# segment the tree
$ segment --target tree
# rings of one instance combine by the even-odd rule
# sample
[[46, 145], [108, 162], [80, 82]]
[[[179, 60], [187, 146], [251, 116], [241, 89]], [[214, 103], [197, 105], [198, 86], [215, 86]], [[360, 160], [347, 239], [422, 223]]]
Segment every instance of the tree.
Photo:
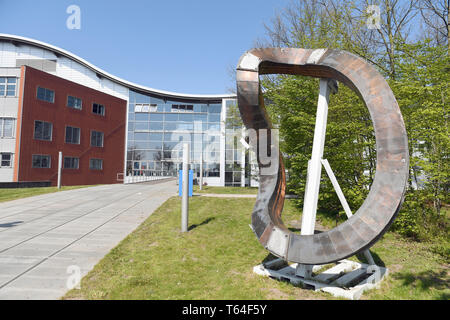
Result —
[[[351, 207], [355, 209], [359, 207], [367, 194], [375, 171], [375, 142], [372, 125], [368, 111], [356, 94], [344, 86], [341, 86], [337, 95], [330, 97], [328, 122], [324, 158], [328, 159]], [[267, 91], [265, 95], [271, 101], [267, 106], [272, 122], [280, 131], [280, 146], [290, 178], [287, 183], [289, 191], [300, 196], [299, 205], [302, 204], [306, 181], [308, 161], [311, 155], [318, 93], [318, 80], [304, 77], [280, 77], [276, 86], [266, 85]], [[319, 204], [320, 209], [329, 211], [334, 214], [342, 210], [340, 203], [331, 184], [324, 171]]]
[[450, 93], [448, 85], [450, 81], [449, 70], [450, 63], [448, 54], [445, 46], [430, 47], [431, 40], [424, 43], [420, 42], [412, 45], [406, 45], [402, 48], [403, 53], [400, 57], [402, 62], [398, 65], [402, 75], [402, 81], [392, 81], [391, 83], [405, 118], [409, 137], [411, 165], [411, 189], [422, 190], [425, 195], [424, 201], [433, 203], [434, 212], [439, 215], [443, 202], [448, 202], [450, 178], [449, 167], [449, 156], [450, 138], [448, 128], [449, 111], [447, 98]]
[[[448, 202], [449, 177], [448, 88], [450, 69], [448, 54], [448, 0], [428, 1], [379, 0], [378, 4], [381, 12], [379, 28], [369, 29], [367, 23], [371, 13], [366, 10], [369, 4], [376, 4], [366, 0], [306, 0], [293, 2], [266, 25], [267, 39], [257, 41], [260, 46], [315, 48], [325, 47], [349, 51], [358, 55], [375, 65], [388, 81], [397, 99], [404, 118], [409, 140], [411, 170], [407, 196], [395, 228], [404, 234], [418, 238], [423, 229], [423, 222], [439, 219], [442, 206]], [[328, 159], [352, 208], [356, 209], [366, 197], [376, 169], [376, 148], [371, 120], [366, 108], [355, 94], [344, 86], [340, 86], [339, 93], [330, 98], [328, 123], [324, 158]], [[299, 206], [303, 199], [307, 162], [311, 153], [318, 87], [318, 80], [300, 76], [277, 75], [262, 77], [262, 84], [267, 102], [266, 107], [273, 123], [280, 129], [280, 148], [285, 157], [286, 168], [290, 171], [288, 185], [290, 191], [300, 195]], [[324, 173], [319, 200], [319, 208], [331, 212], [339, 211], [340, 205], [330, 183]], [[417, 26], [422, 24], [435, 33], [419, 34]]]
[[449, 12], [450, 0], [420, 0], [418, 6], [420, 10], [421, 15], [426, 26], [426, 30], [431, 36], [431, 38], [437, 46], [442, 46], [447, 45], [450, 51], [450, 46], [449, 35], [450, 31], [449, 26]]
[[[326, 47], [339, 48], [357, 54], [375, 65], [386, 77], [395, 78], [398, 53], [397, 44], [408, 42], [411, 29], [416, 21], [417, 9], [413, 1], [385, 0], [376, 3], [368, 0], [301, 0], [291, 2], [281, 13], [277, 13], [270, 23], [265, 25], [267, 40], [257, 40], [258, 46], [314, 48]], [[374, 14], [368, 11], [369, 6], [377, 3], [380, 10], [379, 28], [369, 28], [367, 24]]]

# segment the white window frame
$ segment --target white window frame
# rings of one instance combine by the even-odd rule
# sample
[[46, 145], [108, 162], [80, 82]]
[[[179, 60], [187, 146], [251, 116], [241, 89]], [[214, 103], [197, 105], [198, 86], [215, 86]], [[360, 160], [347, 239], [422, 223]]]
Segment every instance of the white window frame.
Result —
[[[66, 106], [72, 109], [78, 110], [82, 110], [82, 108], [83, 104], [82, 99], [72, 95], [67, 95], [67, 97]], [[73, 98], [76, 102], [78, 100], [80, 101], [80, 105], [79, 107], [75, 106], [70, 106], [69, 103], [69, 98]]]
[[[65, 136], [64, 141], [65, 143], [78, 145], [81, 144], [81, 128], [72, 126], [66, 126], [65, 129]], [[67, 141], [67, 128], [78, 129], [79, 134], [78, 137], [78, 142], [70, 142]], [[72, 132], [72, 141], [73, 141], [73, 130]]]
[[[41, 120], [34, 120], [34, 124], [33, 139], [43, 141], [52, 141], [53, 128], [53, 124], [54, 123]], [[51, 125], [50, 135], [50, 139], [49, 140], [41, 138], [36, 138], [36, 122], [38, 121], [43, 123], [43, 124], [47, 123]]]
[[[55, 90], [54, 90], [39, 86], [37, 86], [36, 91], [36, 99], [44, 102], [53, 103], [55, 102]], [[53, 92], [52, 101], [50, 101], [46, 99], [40, 99], [38, 94], [39, 88], [44, 89], [44, 90]]]
[[[91, 129], [90, 144], [93, 147], [104, 147], [104, 133], [100, 131], [92, 130]], [[101, 141], [101, 145], [93, 145], [92, 142], [93, 134], [96, 133], [96, 134], [100, 133], [102, 137]]]
[[[79, 168], [80, 163], [80, 159], [77, 157], [69, 156], [65, 156], [63, 160], [63, 169], [74, 170], [78, 170]], [[66, 167], [65, 165], [66, 159], [70, 159], [68, 158], [73, 159], [77, 159], [77, 167], [75, 168], [69, 167], [71, 168]]]
[[[17, 77], [4, 76], [0, 76], [0, 78], [5, 78], [5, 82], [0, 82], [0, 86], [4, 86], [4, 88], [5, 90], [3, 95], [0, 95], [0, 97], [11, 98], [16, 98], [17, 96], [17, 92], [18, 92], [17, 88], [18, 86], [18, 82], [19, 82]], [[8, 90], [7, 85], [8, 87], [8, 79], [16, 79], [15, 86], [15, 91], [13, 96], [7, 95]]]
[[[44, 169], [48, 169], [51, 168], [51, 155], [34, 154], [33, 153], [32, 158], [32, 168]], [[34, 159], [33, 159], [35, 156], [44, 157], [48, 157], [48, 167], [44, 167], [40, 166], [38, 167], [34, 166]], [[42, 163], [42, 157], [40, 160], [40, 163]]]
[[[0, 138], [7, 138], [5, 139], [11, 138], [15, 138], [15, 127], [16, 123], [15, 118], [7, 117], [3, 117], [5, 118], [0, 118]], [[5, 136], [5, 124], [6, 120], [11, 120], [12, 122], [12, 129], [11, 136]]]
[[[2, 152], [4, 153], [0, 153], [0, 168], [11, 168], [13, 167], [14, 159], [14, 154], [12, 153], [6, 152]], [[10, 155], [10, 165], [8, 166], [4, 166], [3, 163], [4, 159], [3, 161], [3, 155]]]
[[[102, 104], [94, 102], [93, 104], [92, 102], [92, 113], [100, 116], [105, 116], [106, 112], [106, 107]], [[102, 113], [94, 112], [94, 105], [97, 105], [97, 107], [102, 106], [103, 110], [103, 112]]]
[[[96, 158], [92, 158], [90, 159], [89, 160], [89, 169], [92, 170], [103, 170], [103, 159]], [[96, 168], [92, 167], [92, 162], [93, 160], [100, 161], [100, 168]]]

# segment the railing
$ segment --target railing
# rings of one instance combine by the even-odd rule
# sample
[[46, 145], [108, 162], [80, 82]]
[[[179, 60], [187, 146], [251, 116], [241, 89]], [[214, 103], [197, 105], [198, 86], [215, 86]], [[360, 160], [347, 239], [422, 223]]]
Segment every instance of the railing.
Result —
[[172, 178], [177, 176], [175, 172], [154, 171], [152, 170], [132, 170], [134, 171], [127, 172], [127, 174], [124, 178], [124, 182], [125, 184], [134, 183], [153, 181]]

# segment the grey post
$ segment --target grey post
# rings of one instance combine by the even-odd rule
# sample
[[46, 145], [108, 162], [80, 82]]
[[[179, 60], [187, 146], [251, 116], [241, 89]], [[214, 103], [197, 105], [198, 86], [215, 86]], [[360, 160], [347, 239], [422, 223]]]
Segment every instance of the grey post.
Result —
[[58, 155], [58, 169], [57, 184], [57, 188], [60, 189], [61, 187], [61, 178], [62, 162], [62, 152], [60, 151]]
[[182, 207], [181, 228], [181, 232], [188, 232], [188, 211], [189, 201], [188, 203], [189, 197], [189, 159], [189, 144], [184, 142], [183, 146], [183, 150], [182, 181]]

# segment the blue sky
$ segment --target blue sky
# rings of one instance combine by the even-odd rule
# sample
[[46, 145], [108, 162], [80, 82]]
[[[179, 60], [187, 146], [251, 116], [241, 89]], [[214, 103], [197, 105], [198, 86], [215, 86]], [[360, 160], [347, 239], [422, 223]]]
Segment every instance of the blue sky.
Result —
[[[286, 6], [289, 0], [230, 0], [226, 1], [210, 0], [111, 1], [57, 0], [0, 0], [0, 33], [8, 33], [36, 39], [65, 49], [79, 56], [110, 73], [130, 81], [157, 89], [194, 94], [214, 94], [227, 93], [229, 88], [234, 86], [228, 70], [235, 67], [240, 56], [247, 50], [252, 48], [256, 39], [264, 37], [265, 33], [263, 23], [269, 21], [275, 14]], [[70, 15], [65, 10], [72, 4], [80, 6], [81, 12], [81, 30], [71, 30], [66, 27], [66, 21]]]

